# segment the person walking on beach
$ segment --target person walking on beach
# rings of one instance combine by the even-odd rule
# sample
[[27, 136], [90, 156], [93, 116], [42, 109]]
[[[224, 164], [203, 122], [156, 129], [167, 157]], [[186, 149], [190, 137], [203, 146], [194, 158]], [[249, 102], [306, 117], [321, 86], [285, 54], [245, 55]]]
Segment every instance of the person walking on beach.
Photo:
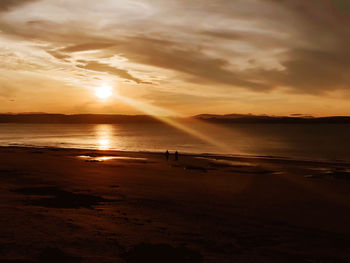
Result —
[[178, 161], [179, 157], [178, 151], [176, 151], [175, 154], [175, 161]]
[[165, 153], [166, 158], [167, 162], [169, 159], [169, 151], [167, 149]]

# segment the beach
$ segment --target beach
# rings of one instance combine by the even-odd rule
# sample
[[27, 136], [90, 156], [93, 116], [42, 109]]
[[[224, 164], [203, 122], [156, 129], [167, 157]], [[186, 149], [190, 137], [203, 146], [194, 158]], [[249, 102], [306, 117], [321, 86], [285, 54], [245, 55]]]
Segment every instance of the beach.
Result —
[[211, 155], [180, 155], [177, 162], [172, 151], [168, 161], [163, 153], [127, 152], [74, 149], [46, 148], [0, 147], [1, 212], [0, 261], [5, 263], [44, 262], [245, 262], [350, 262], [350, 163], [297, 160], [267, 157], [223, 157]]

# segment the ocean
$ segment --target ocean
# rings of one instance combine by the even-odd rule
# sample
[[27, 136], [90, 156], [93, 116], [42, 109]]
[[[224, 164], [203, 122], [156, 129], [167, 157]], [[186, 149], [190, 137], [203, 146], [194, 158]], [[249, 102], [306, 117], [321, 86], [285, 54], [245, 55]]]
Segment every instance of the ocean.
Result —
[[19, 146], [52, 147], [110, 150], [164, 152], [165, 150], [199, 154], [206, 153], [226, 155], [237, 155], [260, 156], [283, 158], [317, 160], [340, 161], [350, 161], [350, 124], [222, 124], [218, 125], [199, 123], [184, 123], [186, 132], [161, 123], [98, 124], [37, 124], [3, 123], [0, 127], [0, 146]]

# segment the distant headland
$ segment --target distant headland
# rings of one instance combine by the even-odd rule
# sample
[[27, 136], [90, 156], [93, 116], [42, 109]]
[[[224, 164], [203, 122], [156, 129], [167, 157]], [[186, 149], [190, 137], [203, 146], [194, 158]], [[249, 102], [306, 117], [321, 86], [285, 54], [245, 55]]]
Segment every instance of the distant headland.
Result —
[[[70, 115], [62, 114], [36, 113], [21, 113], [17, 114], [9, 113], [0, 114], [0, 123], [79, 123], [102, 124], [127, 123], [145, 123], [160, 122], [160, 120], [155, 117], [147, 115], [132, 115], [110, 114], [74, 114]], [[350, 116], [338, 116], [316, 117], [306, 115], [296, 114], [289, 116], [275, 116], [263, 115], [241, 114], [228, 114], [224, 115], [206, 114], [201, 114], [195, 116], [184, 118], [177, 118], [175, 119], [187, 121], [192, 120], [197, 120], [214, 123], [269, 123], [273, 124], [284, 123], [344, 123], [350, 124]]]

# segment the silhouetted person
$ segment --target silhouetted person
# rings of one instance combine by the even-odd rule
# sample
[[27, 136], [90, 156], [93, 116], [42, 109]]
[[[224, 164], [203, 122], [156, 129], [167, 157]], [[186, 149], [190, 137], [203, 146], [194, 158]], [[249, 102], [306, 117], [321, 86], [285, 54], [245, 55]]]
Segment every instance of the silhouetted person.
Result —
[[176, 151], [175, 154], [175, 161], [178, 161], [179, 157], [178, 151]]
[[170, 151], [166, 150], [165, 155], [168, 162], [169, 156], [169, 152]]

